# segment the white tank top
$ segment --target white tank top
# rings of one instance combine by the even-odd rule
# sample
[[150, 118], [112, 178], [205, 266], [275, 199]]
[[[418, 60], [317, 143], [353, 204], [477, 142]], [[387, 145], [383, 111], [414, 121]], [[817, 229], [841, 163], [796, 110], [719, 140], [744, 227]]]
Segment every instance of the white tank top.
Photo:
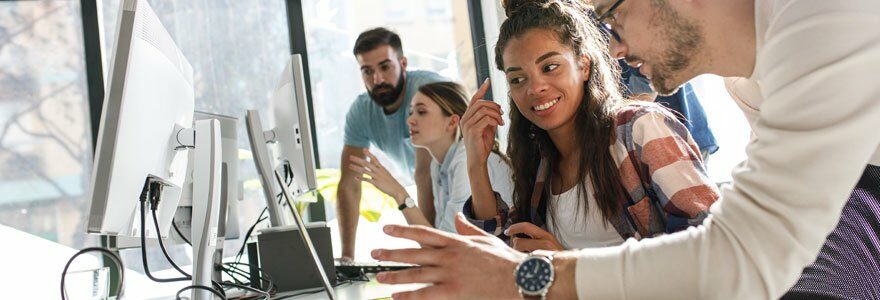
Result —
[[[592, 189], [592, 184], [586, 183], [586, 195], [579, 195], [579, 188], [576, 186], [564, 192], [560, 195], [551, 195], [550, 200], [555, 207], [555, 217], [548, 209], [547, 218], [547, 228], [559, 241], [567, 249], [576, 249], [606, 247], [622, 244], [624, 241], [612, 224], [605, 220], [596, 202]], [[578, 197], [586, 197], [589, 204], [587, 209], [583, 205], [578, 209]], [[588, 214], [584, 216], [584, 209], [588, 210]], [[558, 227], [554, 227], [554, 220]]]

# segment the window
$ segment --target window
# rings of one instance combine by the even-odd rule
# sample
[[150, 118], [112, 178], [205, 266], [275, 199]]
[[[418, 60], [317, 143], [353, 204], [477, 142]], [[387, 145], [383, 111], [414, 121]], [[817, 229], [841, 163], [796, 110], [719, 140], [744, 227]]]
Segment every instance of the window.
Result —
[[82, 26], [79, 1], [0, 1], [0, 219], [2, 224], [63, 245], [76, 248], [97, 244], [97, 238], [84, 233], [88, 207], [87, 194], [92, 164], [92, 147], [85, 73]]
[[405, 23], [385, 22], [374, 13], [378, 9], [393, 9], [383, 4], [395, 1], [372, 0], [366, 1], [344, 0], [321, 0], [317, 1], [304, 1], [304, 10], [314, 111], [321, 168], [339, 168], [340, 158], [343, 141], [344, 117], [356, 96], [366, 91], [358, 71], [359, 67], [352, 53], [354, 41], [359, 33], [370, 28], [382, 26], [397, 32], [401, 37], [404, 50], [409, 62], [409, 70], [423, 69], [433, 71], [462, 84], [471, 92], [476, 90], [476, 82], [470, 29], [465, 3], [461, 1], [448, 1], [457, 7], [456, 18], [440, 22], [421, 20]]
[[448, 1], [439, 1], [425, 0], [423, 5], [425, 6], [425, 13], [428, 18], [434, 20], [438, 21], [442, 20], [446, 20], [452, 17], [451, 3]]
[[414, 5], [414, 1], [408, 0], [386, 0], [381, 3], [377, 1], [368, 1], [375, 5], [369, 5], [374, 9], [379, 10], [384, 16], [384, 21], [394, 23], [408, 23], [414, 21], [419, 16], [415, 13], [420, 9]]
[[710, 75], [702, 75], [691, 81], [695, 91], [706, 112], [709, 124], [718, 143], [720, 149], [709, 157], [707, 166], [710, 178], [717, 183], [728, 182], [732, 180], [731, 172], [735, 166], [747, 158], [745, 150], [750, 138], [751, 129], [741, 110], [727, 92], [721, 77]]
[[[431, 0], [430, 2], [446, 2], [442, 5], [433, 3], [430, 7], [451, 7], [453, 17], [440, 20], [424, 18], [423, 2], [380, 0], [318, 0], [314, 1], [303, 1], [314, 113], [321, 169], [339, 169], [343, 140], [345, 116], [354, 99], [366, 90], [360, 76], [358, 64], [352, 52], [354, 41], [362, 31], [379, 26], [388, 28], [399, 34], [409, 63], [408, 70], [420, 69], [433, 71], [462, 84], [472, 93], [477, 89], [471, 35], [466, 1], [450, 0]], [[382, 234], [379, 224], [360, 220], [358, 231], [359, 242], [356, 255], [357, 259], [369, 259], [369, 242], [364, 242], [372, 238], [388, 238]], [[383, 214], [380, 222], [399, 223], [404, 222], [396, 207], [388, 206], [387, 214]], [[399, 170], [394, 173], [404, 184], [412, 184], [410, 175]], [[383, 158], [379, 152], [380, 160], [392, 170], [397, 169], [393, 161]], [[335, 209], [327, 208], [328, 220], [335, 219]], [[407, 18], [387, 18], [404, 10]], [[340, 244], [335, 239], [334, 248]], [[413, 188], [410, 195], [415, 195]]]
[[[240, 156], [239, 178], [243, 183], [243, 201], [240, 206], [240, 231], [246, 231], [265, 205], [265, 200], [250, 151], [244, 120], [246, 110], [253, 109], [259, 110], [264, 123], [268, 121], [271, 115], [269, 100], [289, 59], [290, 47], [286, 9], [284, 0], [247, 0], [225, 1], [203, 0], [148, 0], [151, 6], [182, 52], [194, 69], [195, 110], [239, 118], [237, 138], [239, 149], [244, 149]], [[103, 49], [105, 64], [111, 59], [120, 0], [103, 0], [101, 4], [104, 41]], [[242, 242], [236, 239], [235, 244]]]

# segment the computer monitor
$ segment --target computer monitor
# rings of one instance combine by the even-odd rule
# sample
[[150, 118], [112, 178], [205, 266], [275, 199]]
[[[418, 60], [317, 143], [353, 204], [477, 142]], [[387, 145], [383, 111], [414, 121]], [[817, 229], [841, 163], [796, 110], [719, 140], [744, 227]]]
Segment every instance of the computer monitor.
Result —
[[[284, 206], [289, 203], [277, 200], [280, 190], [274, 185], [273, 174], [276, 169], [282, 170], [292, 194], [296, 196], [316, 190], [315, 158], [307, 99], [306, 95], [302, 59], [299, 54], [294, 54], [282, 73], [278, 85], [271, 98], [272, 119], [267, 125], [263, 124], [258, 111], [249, 109], [246, 116], [246, 122], [251, 148], [266, 200], [271, 227], [293, 224], [292, 216], [285, 212]], [[266, 144], [274, 145], [274, 151], [270, 151]]]
[[[177, 206], [186, 175], [188, 161], [187, 152], [174, 150], [178, 145], [177, 134], [181, 129], [192, 127], [194, 107], [193, 69], [145, 1], [125, 1], [120, 8], [120, 15], [100, 124], [91, 185], [91, 201], [87, 232], [118, 236], [140, 236], [139, 223], [136, 217], [140, 196], [146, 177], [151, 176], [162, 179], [170, 185], [164, 188], [158, 212], [161, 235], [167, 235], [170, 223]], [[156, 237], [151, 226], [146, 226], [147, 236]]]
[[[104, 101], [90, 193], [91, 203], [87, 232], [116, 236], [160, 237], [167, 234], [187, 176], [188, 162], [193, 164], [192, 236], [194, 263], [192, 275], [193, 284], [210, 288], [219, 211], [221, 169], [220, 124], [217, 120], [200, 120], [193, 123], [194, 103], [193, 70], [151, 8], [146, 0], [125, 0], [120, 7], [117, 32], [111, 64], [108, 88]], [[158, 232], [153, 232], [143, 216], [147, 206], [154, 207], [144, 201], [148, 197], [157, 202]], [[193, 299], [209, 299], [212, 295], [206, 290], [193, 290]], [[196, 151], [191, 162], [188, 157], [187, 148]]]
[[271, 99], [272, 111], [278, 151], [275, 156], [278, 165], [290, 164], [293, 177], [289, 188], [295, 195], [315, 190], [317, 186], [315, 170], [315, 158], [304, 76], [302, 58], [300, 54], [293, 54], [281, 75], [280, 80]]

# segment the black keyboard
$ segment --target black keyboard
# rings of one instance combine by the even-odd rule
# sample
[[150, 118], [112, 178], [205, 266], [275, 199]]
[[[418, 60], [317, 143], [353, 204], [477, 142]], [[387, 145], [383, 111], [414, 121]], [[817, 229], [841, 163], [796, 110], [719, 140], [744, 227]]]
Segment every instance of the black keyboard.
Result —
[[368, 274], [373, 274], [386, 271], [390, 271], [401, 270], [413, 267], [415, 265], [385, 262], [355, 262], [343, 263], [337, 262], [335, 267], [337, 272], [347, 277], [352, 278]]

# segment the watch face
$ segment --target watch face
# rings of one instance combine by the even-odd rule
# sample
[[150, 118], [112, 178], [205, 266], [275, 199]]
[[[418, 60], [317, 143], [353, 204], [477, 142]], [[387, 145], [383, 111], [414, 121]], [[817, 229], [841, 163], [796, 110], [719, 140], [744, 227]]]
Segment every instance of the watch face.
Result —
[[546, 259], [538, 258], [530, 258], [523, 262], [517, 270], [516, 277], [516, 283], [524, 292], [531, 293], [536, 293], [541, 291], [547, 287], [552, 281], [552, 266]]

